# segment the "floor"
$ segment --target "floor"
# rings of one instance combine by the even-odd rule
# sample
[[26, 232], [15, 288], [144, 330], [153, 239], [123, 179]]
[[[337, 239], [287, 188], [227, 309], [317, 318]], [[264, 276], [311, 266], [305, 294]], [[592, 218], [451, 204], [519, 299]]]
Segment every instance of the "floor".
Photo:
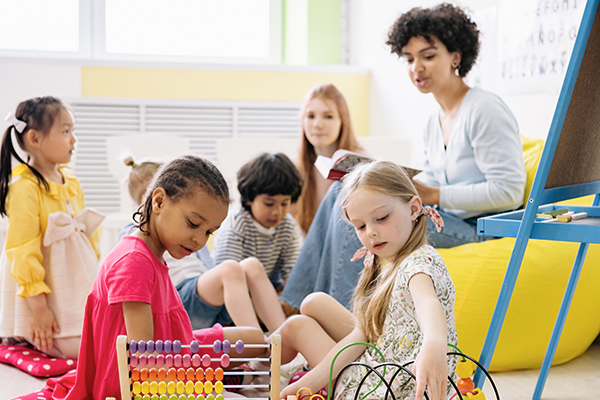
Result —
[[[568, 363], [551, 368], [542, 396], [543, 400], [575, 400], [600, 398], [600, 336], [582, 356]], [[493, 373], [492, 376], [498, 388], [501, 399], [510, 400], [531, 400], [538, 376], [538, 370], [528, 370], [499, 373]], [[0, 400], [7, 400], [15, 398], [21, 395], [31, 393], [43, 387], [46, 380], [34, 378], [13, 367], [0, 363]], [[486, 384], [483, 389], [488, 400], [494, 399], [493, 389]]]

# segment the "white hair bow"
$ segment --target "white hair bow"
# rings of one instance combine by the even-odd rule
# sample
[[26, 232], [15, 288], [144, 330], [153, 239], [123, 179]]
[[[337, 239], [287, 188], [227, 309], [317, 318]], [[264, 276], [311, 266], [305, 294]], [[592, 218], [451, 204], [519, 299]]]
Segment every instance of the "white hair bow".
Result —
[[22, 133], [26, 127], [27, 123], [16, 118], [16, 116], [11, 112], [9, 112], [5, 119], [7, 121], [16, 129], [18, 133]]

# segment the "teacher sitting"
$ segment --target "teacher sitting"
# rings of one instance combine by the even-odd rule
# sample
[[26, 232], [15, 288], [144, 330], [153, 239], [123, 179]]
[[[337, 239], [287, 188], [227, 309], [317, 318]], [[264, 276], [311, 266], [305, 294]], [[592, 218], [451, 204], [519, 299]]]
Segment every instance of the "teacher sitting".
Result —
[[520, 136], [516, 120], [506, 104], [496, 95], [478, 88], [471, 88], [463, 80], [474, 64], [479, 51], [479, 32], [476, 25], [461, 9], [448, 4], [442, 4], [431, 9], [414, 8], [399, 17], [390, 30], [387, 43], [393, 52], [406, 61], [410, 80], [421, 93], [432, 93], [440, 108], [431, 117], [424, 132], [425, 154], [424, 172], [413, 179], [423, 203], [438, 206], [445, 225], [440, 234], [429, 220], [428, 237], [433, 247], [444, 248], [491, 239], [476, 234], [476, 219], [482, 216], [515, 209], [522, 204], [526, 179]]

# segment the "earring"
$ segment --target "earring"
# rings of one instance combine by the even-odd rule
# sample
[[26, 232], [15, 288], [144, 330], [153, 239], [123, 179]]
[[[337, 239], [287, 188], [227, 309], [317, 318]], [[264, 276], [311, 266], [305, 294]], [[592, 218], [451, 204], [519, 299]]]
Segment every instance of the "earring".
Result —
[[459, 68], [458, 65], [454, 65], [454, 72], [456, 76], [460, 76]]

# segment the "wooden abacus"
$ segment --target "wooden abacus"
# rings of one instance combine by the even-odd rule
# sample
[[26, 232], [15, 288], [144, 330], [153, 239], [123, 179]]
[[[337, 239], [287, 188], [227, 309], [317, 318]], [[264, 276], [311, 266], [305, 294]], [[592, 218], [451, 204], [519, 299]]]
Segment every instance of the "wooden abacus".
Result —
[[[211, 344], [200, 344], [195, 340], [186, 346], [177, 341], [135, 341], [127, 342], [127, 335], [118, 335], [116, 342], [121, 399], [136, 400], [223, 400], [223, 390], [228, 389], [238, 389], [250, 387], [257, 389], [269, 389], [270, 398], [256, 398], [255, 400], [278, 399], [280, 391], [281, 337], [275, 333], [271, 337], [271, 344], [244, 344], [240, 339], [233, 347], [227, 339], [222, 342], [218, 340]], [[270, 385], [223, 385], [223, 378], [228, 375], [270, 375]], [[223, 368], [227, 368], [231, 362], [245, 363], [253, 360], [261, 362], [269, 362], [270, 366], [269, 371], [225, 371], [220, 367], [215, 369], [211, 368], [211, 362], [219, 362]], [[239, 354], [246, 348], [268, 348], [272, 348], [270, 358], [234, 358], [229, 355], [232, 348]], [[211, 348], [216, 354], [223, 353], [220, 358], [211, 358], [207, 353], [202, 356], [197, 354], [200, 348]], [[192, 354], [179, 354], [183, 348], [188, 348]]]

